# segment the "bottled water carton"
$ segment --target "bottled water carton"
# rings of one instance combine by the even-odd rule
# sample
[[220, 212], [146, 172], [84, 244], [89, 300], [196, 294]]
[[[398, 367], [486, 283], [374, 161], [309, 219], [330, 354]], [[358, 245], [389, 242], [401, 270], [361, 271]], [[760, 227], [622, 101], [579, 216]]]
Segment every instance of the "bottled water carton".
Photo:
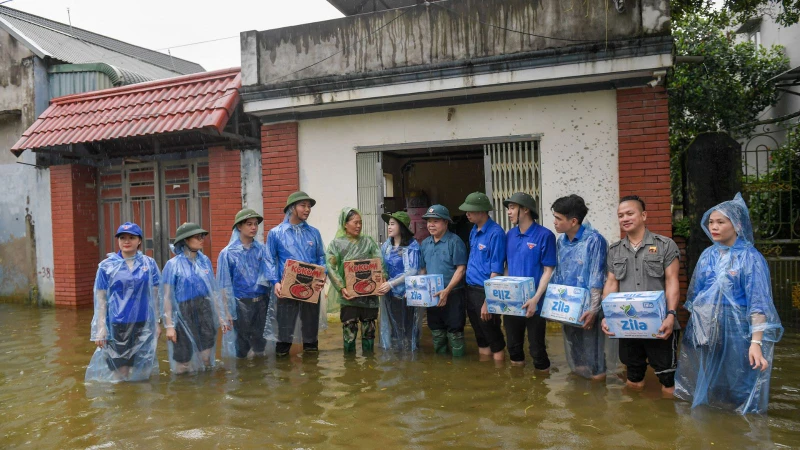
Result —
[[535, 278], [525, 277], [499, 276], [485, 281], [484, 284], [488, 313], [495, 314], [521, 316], [526, 316], [526, 310], [522, 308], [523, 304], [534, 297], [536, 290], [536, 283]]
[[551, 283], [548, 285], [542, 305], [541, 316], [549, 320], [563, 323], [568, 325], [577, 326], [584, 325], [579, 320], [584, 311], [590, 305], [590, 294], [587, 289]]
[[431, 274], [427, 275], [409, 276], [405, 278], [406, 295], [407, 306], [428, 307], [437, 306], [439, 302], [439, 297], [433, 295], [444, 289], [443, 278], [442, 274]]
[[666, 304], [664, 291], [643, 291], [639, 292], [614, 293], [610, 294], [601, 302], [606, 322], [610, 331], [615, 334], [614, 338], [632, 338], [655, 339], [666, 314]]

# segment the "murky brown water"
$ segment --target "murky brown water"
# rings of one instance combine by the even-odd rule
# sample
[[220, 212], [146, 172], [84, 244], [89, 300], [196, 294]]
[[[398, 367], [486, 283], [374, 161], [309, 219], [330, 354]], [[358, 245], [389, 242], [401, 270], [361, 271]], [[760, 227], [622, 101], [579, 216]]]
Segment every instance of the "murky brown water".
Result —
[[771, 448], [800, 446], [800, 334], [789, 331], [777, 348], [768, 417], [744, 417], [712, 410], [691, 411], [686, 403], [661, 399], [657, 379], [649, 372], [647, 389], [640, 393], [626, 391], [619, 379], [598, 385], [569, 375], [563, 352], [562, 335], [556, 331], [547, 331], [554, 372], [548, 376], [537, 375], [531, 368], [495, 367], [493, 362], [479, 362], [473, 341], [468, 340], [470, 356], [458, 361], [432, 354], [428, 333], [423, 350], [412, 359], [378, 353], [373, 357], [342, 357], [341, 328], [335, 323], [322, 335], [319, 356], [234, 362], [210, 373], [175, 378], [169, 374], [163, 337], [159, 345], [161, 375], [148, 382], [112, 385], [84, 384], [84, 371], [95, 346], [87, 338], [92, 311], [41, 310], [24, 306], [0, 304], [0, 447], [7, 448], [307, 448], [524, 448]]

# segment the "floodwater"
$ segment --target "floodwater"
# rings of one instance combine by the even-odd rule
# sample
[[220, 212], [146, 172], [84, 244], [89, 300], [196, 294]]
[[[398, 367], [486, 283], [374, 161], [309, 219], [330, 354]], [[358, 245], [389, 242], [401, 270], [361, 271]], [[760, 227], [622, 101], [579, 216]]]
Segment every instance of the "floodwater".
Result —
[[169, 374], [163, 337], [159, 343], [160, 375], [147, 382], [110, 385], [84, 383], [84, 372], [95, 346], [87, 339], [92, 311], [69, 311], [0, 304], [0, 447], [5, 448], [303, 448], [347, 447], [351, 449], [438, 448], [709, 448], [787, 448], [800, 446], [800, 334], [789, 331], [777, 347], [768, 415], [745, 417], [709, 409], [691, 411], [687, 403], [662, 398], [656, 378], [649, 372], [644, 392], [630, 392], [615, 377], [604, 383], [593, 383], [570, 375], [564, 358], [561, 332], [548, 329], [548, 342], [554, 373], [545, 376], [529, 367], [496, 367], [493, 361], [479, 361], [472, 335], [468, 334], [468, 357], [456, 360], [432, 353], [429, 334], [425, 333], [423, 349], [414, 357], [395, 356], [377, 351], [374, 357], [343, 357], [340, 326], [334, 323], [321, 335], [319, 355], [231, 361], [208, 373], [175, 377]]

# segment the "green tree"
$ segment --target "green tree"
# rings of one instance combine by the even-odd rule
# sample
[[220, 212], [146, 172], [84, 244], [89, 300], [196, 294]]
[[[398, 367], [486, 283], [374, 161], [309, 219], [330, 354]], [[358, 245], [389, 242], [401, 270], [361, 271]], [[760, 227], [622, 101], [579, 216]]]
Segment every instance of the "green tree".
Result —
[[[742, 23], [749, 19], [766, 15], [773, 17], [776, 23], [787, 26], [800, 22], [800, 0], [724, 0], [721, 5], [721, 12], [726, 15], [730, 14], [737, 23]], [[689, 14], [705, 11], [711, 11], [717, 2], [713, 0], [674, 0], [670, 2], [673, 19], [678, 20]]]

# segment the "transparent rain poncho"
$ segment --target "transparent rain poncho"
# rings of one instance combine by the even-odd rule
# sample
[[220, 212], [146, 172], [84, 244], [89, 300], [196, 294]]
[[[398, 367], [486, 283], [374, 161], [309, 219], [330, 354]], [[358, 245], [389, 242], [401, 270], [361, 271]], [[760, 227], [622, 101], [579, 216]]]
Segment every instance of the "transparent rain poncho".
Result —
[[[357, 297], [351, 300], [347, 300], [342, 297], [341, 291], [345, 286], [344, 261], [371, 259], [382, 259], [381, 250], [372, 238], [362, 233], [356, 238], [349, 237], [345, 230], [346, 217], [351, 210], [363, 217], [357, 209], [346, 207], [341, 210], [339, 217], [339, 227], [334, 239], [328, 246], [326, 252], [328, 275], [331, 285], [329, 292], [329, 305], [333, 308], [339, 306], [353, 306], [371, 308], [379, 308], [378, 296]], [[386, 274], [384, 268], [384, 278], [388, 278]]]
[[417, 275], [419, 268], [419, 261], [420, 251], [418, 243], [412, 238], [408, 246], [401, 246], [395, 247], [391, 239], [387, 240], [381, 247], [384, 265], [388, 273], [388, 281], [392, 287], [391, 291], [380, 298], [380, 346], [385, 349], [414, 351], [418, 348], [420, 342], [425, 308], [407, 306], [405, 296], [405, 277]]
[[[278, 299], [274, 294], [274, 289], [270, 289], [271, 298], [268, 307], [264, 338], [268, 341], [291, 343], [316, 344], [319, 331], [327, 329], [326, 300], [325, 289], [321, 293], [320, 298], [317, 304], [288, 299]], [[293, 226], [289, 220], [292, 210], [289, 209], [282, 222], [268, 232], [266, 248], [270, 276], [260, 281], [262, 284], [279, 283], [282, 279], [286, 260], [290, 259], [317, 265], [325, 266], [325, 249], [319, 231], [305, 222]]]
[[157, 265], [153, 259], [138, 251], [135, 256], [125, 259], [118, 253], [111, 253], [99, 264], [94, 287], [94, 315], [91, 325], [91, 341], [106, 340], [105, 346], [96, 349], [87, 368], [85, 376], [85, 381], [104, 381], [108, 382], [145, 380], [158, 371], [156, 352], [158, 329], [158, 307], [160, 275]]
[[263, 282], [271, 277], [273, 270], [264, 244], [255, 240], [247, 248], [242, 243], [239, 230], [234, 227], [229, 243], [219, 254], [217, 266], [217, 284], [220, 289], [221, 303], [233, 321], [233, 328], [222, 336], [222, 357], [246, 357], [251, 349], [255, 353], [263, 353], [265, 349], [264, 328], [269, 300], [270, 282]]
[[586, 330], [577, 326], [563, 325], [566, 358], [572, 371], [582, 377], [589, 378], [603, 374], [609, 371], [614, 372], [619, 369], [618, 340], [607, 338], [599, 325], [603, 318], [601, 306], [602, 293], [606, 278], [606, 258], [608, 246], [606, 239], [587, 222], [583, 222], [583, 232], [571, 243], [566, 234], [560, 235], [557, 240], [558, 264], [551, 279], [551, 283], [583, 288], [590, 290], [590, 304], [585, 306], [585, 310], [595, 314], [594, 324], [591, 329]]
[[[753, 231], [748, 209], [741, 195], [737, 194], [734, 200], [721, 203], [704, 214], [701, 225], [711, 239], [708, 223], [711, 212], [719, 211], [731, 221], [738, 236], [733, 246], [729, 247], [717, 242], [703, 252], [695, 268], [688, 290], [685, 307], [692, 313], [683, 338], [676, 377], [675, 396], [691, 402], [693, 407], [704, 404], [741, 413], [763, 413], [767, 410], [774, 346], [782, 337], [783, 329], [773, 302], [769, 270], [765, 259], [754, 246]], [[749, 363], [749, 350], [754, 333], [762, 333], [762, 354], [769, 363], [767, 371], [754, 370]]]
[[175, 256], [168, 261], [164, 267], [161, 286], [162, 300], [162, 312], [165, 327], [174, 326], [177, 338], [175, 343], [168, 341], [170, 368], [173, 373], [195, 372], [215, 366], [215, 349], [218, 329], [222, 323], [233, 319], [222, 303], [210, 259], [199, 250], [193, 260], [190, 258], [183, 242], [179, 242], [174, 248]]

